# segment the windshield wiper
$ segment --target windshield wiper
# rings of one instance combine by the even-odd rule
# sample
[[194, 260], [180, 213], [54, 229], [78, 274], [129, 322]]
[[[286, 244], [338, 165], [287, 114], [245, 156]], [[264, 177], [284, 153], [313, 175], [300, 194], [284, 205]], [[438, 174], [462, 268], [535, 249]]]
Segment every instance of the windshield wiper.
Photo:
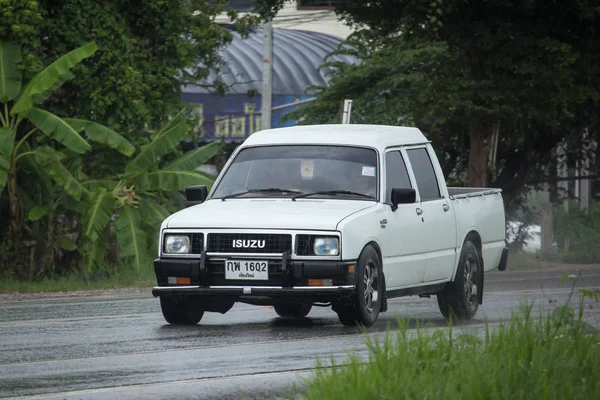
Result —
[[294, 201], [299, 198], [307, 197], [315, 195], [319, 195], [323, 194], [328, 195], [351, 195], [363, 197], [371, 199], [375, 199], [375, 197], [373, 196], [358, 192], [351, 191], [345, 190], [330, 190], [326, 191], [320, 191], [307, 193], [303, 193], [292, 196], [292, 200]]
[[295, 190], [286, 189], [278, 188], [262, 188], [260, 189], [252, 189], [245, 191], [240, 192], [231, 194], [221, 197], [221, 200], [224, 201], [227, 199], [240, 196], [245, 194], [252, 193], [262, 193], [260, 192], [267, 193], [271, 192], [286, 193], [294, 193], [301, 196], [302, 192]]

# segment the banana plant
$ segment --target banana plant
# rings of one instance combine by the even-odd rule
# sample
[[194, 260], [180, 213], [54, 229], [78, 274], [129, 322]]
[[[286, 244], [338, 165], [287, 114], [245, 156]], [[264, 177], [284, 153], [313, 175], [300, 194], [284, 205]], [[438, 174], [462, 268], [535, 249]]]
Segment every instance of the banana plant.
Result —
[[[155, 245], [160, 224], [171, 212], [163, 205], [165, 192], [180, 191], [191, 185], [206, 185], [210, 187], [215, 180], [212, 176], [194, 170], [219, 152], [220, 145], [215, 142], [186, 153], [170, 162], [161, 162], [165, 156], [175, 151], [190, 129], [183, 109], [175, 116], [128, 162], [123, 173], [111, 178], [96, 180], [85, 180], [68, 188], [68, 183], [78, 181], [73, 177], [68, 177], [66, 170], [55, 171], [55, 176], [61, 175], [63, 187], [71, 192], [73, 196], [79, 195], [91, 199], [86, 205], [83, 221], [83, 235], [88, 240], [82, 245], [86, 254], [84, 267], [87, 273], [102, 265], [106, 251], [110, 245], [111, 231], [114, 230], [119, 251], [119, 264], [132, 266], [138, 271], [151, 265], [150, 254], [156, 251]], [[60, 168], [57, 163], [49, 163], [47, 167], [51, 174], [53, 167]], [[70, 124], [76, 125], [73, 121], [68, 120]]]
[[[7, 186], [12, 228], [15, 243], [20, 242], [20, 233], [24, 211], [17, 195], [19, 163], [24, 157], [31, 157], [38, 163], [43, 166], [53, 163], [59, 163], [53, 170], [55, 180], [70, 179], [57, 173], [60, 168], [65, 168], [61, 162], [64, 156], [49, 146], [36, 146], [35, 135], [45, 135], [57, 142], [70, 151], [81, 154], [91, 151], [90, 143], [79, 133], [85, 131], [87, 139], [109, 145], [127, 155], [133, 154], [134, 148], [130, 143], [114, 131], [93, 122], [75, 119], [68, 121], [40, 107], [61, 85], [74, 76], [71, 72], [73, 68], [96, 52], [97, 46], [93, 41], [62, 56], [36, 75], [24, 86], [20, 64], [22, 58], [20, 45], [0, 39], [0, 195]], [[61, 182], [76, 199], [88, 194], [75, 179]], [[36, 217], [40, 217], [38, 208]]]

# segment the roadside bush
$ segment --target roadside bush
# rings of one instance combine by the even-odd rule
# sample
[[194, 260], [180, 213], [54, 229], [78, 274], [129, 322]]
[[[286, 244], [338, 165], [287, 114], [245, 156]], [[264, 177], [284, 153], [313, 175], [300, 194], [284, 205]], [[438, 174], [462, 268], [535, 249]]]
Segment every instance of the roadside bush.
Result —
[[[492, 328], [488, 324], [481, 335], [436, 331], [432, 336], [419, 330], [415, 335], [409, 334], [406, 323], [401, 322], [397, 335], [387, 335], [383, 341], [369, 340], [370, 353], [368, 363], [351, 356], [347, 365], [330, 368], [318, 368], [297, 393], [299, 398], [312, 399], [555, 399], [589, 399], [600, 398], [600, 340], [596, 334], [590, 334], [579, 313], [566, 306], [557, 307], [553, 312], [534, 317], [531, 306], [527, 306], [508, 321]], [[584, 310], [581, 300], [580, 311]], [[596, 299], [598, 294], [591, 293]]]
[[564, 262], [583, 263], [600, 263], [600, 203], [591, 203], [587, 215], [580, 209], [578, 202], [571, 202], [568, 213], [561, 207], [556, 207], [554, 211], [554, 233], [558, 246], [558, 255]]

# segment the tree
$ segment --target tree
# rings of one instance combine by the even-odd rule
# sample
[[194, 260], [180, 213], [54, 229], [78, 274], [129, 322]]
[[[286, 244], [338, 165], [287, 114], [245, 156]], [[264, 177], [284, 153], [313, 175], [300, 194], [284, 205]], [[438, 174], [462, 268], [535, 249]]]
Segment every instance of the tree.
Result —
[[[0, 38], [22, 45], [24, 49], [23, 69], [26, 78], [35, 75], [46, 63], [71, 49], [94, 40], [100, 49], [89, 62], [78, 66], [74, 71], [76, 77], [64, 85], [46, 104], [47, 109], [57, 114], [70, 115], [95, 121], [122, 133], [132, 141], [147, 128], [157, 129], [183, 106], [180, 97], [182, 86], [189, 84], [205, 84], [211, 70], [218, 70], [224, 64], [217, 51], [232, 40], [231, 32], [214, 22], [215, 16], [228, 10], [227, 1], [195, 0], [110, 0], [104, 1], [74, 0], [7, 0], [0, 3]], [[250, 16], [240, 18], [230, 10], [231, 21], [243, 32], [256, 20]], [[214, 88], [217, 92], [224, 90], [224, 84], [217, 82]]]
[[[563, 122], [571, 119], [577, 109], [597, 110], [599, 88], [595, 70], [600, 66], [599, 39], [595, 33], [600, 26], [600, 14], [591, 1], [579, 1], [565, 8], [562, 3], [537, 0], [520, 1], [500, 0], [481, 2], [446, 2], [442, 0], [392, 0], [384, 2], [366, 2], [359, 0], [344, 0], [337, 10], [339, 17], [360, 30], [351, 40], [361, 51], [367, 66], [353, 68], [355, 82], [327, 92], [330, 97], [354, 85], [355, 93], [364, 98], [363, 104], [386, 106], [399, 105], [414, 122], [426, 118], [433, 122], [432, 130], [447, 135], [448, 123], [467, 130], [469, 142], [468, 181], [471, 186], [486, 186], [488, 182], [488, 159], [493, 132], [501, 131], [502, 140], [515, 144], [542, 140], [537, 134], [541, 132], [545, 143], [555, 143], [566, 134]], [[258, 7], [264, 16], [271, 16], [284, 2], [280, 0], [258, 0]], [[362, 85], [364, 77], [359, 73], [367, 71], [370, 78]], [[354, 111], [360, 107], [355, 103]]]
[[[43, 159], [54, 150], [50, 146], [30, 147], [28, 141], [33, 135], [41, 133], [53, 139], [75, 153], [84, 153], [90, 150], [91, 146], [74, 128], [61, 118], [37, 106], [45, 101], [51, 93], [67, 80], [74, 77], [70, 70], [84, 59], [90, 57], [97, 49], [96, 44], [92, 42], [66, 54], [36, 75], [26, 86], [22, 87], [22, 75], [18, 65], [21, 58], [20, 45], [0, 40], [0, 102], [4, 108], [0, 116], [0, 194], [7, 184], [12, 229], [16, 240], [19, 242], [22, 210], [17, 195], [18, 162], [24, 157], [35, 156], [37, 161]], [[121, 146], [120, 149], [126, 153], [134, 151], [132, 147], [127, 147], [124, 139], [114, 131], [91, 122], [81, 120], [81, 123], [94, 127], [87, 136], [92, 140], [115, 146]], [[22, 150], [27, 146], [27, 151]]]

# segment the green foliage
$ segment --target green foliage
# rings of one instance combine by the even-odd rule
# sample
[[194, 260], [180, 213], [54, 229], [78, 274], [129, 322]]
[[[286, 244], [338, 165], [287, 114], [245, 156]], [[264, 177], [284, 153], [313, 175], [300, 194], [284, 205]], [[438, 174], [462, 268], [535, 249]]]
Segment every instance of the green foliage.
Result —
[[17, 63], [21, 61], [21, 54], [19, 46], [16, 44], [0, 40], [0, 102], [5, 103], [12, 100], [20, 93], [22, 81], [21, 71], [14, 67]]
[[0, 193], [2, 193], [7, 180], [10, 169], [11, 162], [10, 162], [14, 144], [15, 131], [9, 128], [0, 127]]
[[84, 153], [92, 149], [88, 142], [78, 134], [76, 130], [59, 117], [56, 116], [44, 110], [36, 108], [30, 108], [23, 115], [35, 126], [43, 133], [51, 137], [62, 144], [69, 149], [78, 153]]
[[591, 203], [587, 214], [580, 209], [578, 202], [571, 202], [568, 213], [561, 207], [555, 207], [554, 212], [554, 235], [558, 245], [559, 255], [564, 262], [585, 263], [600, 263], [600, 248], [598, 245], [600, 242], [600, 203], [595, 202]]
[[116, 219], [115, 225], [120, 254], [121, 259], [129, 259], [135, 270], [139, 271], [144, 268], [148, 268], [150, 264], [148, 256], [148, 244], [147, 246], [148, 236], [146, 230], [142, 228], [141, 214], [131, 206], [125, 206], [120, 209], [119, 217]]
[[[47, 266], [55, 266], [55, 262], [76, 263], [76, 250], [80, 250], [83, 255], [89, 254], [92, 261], [103, 261], [106, 242], [88, 245], [83, 239], [83, 246], [79, 247], [81, 216], [86, 222], [86, 233], [90, 238], [99, 239], [100, 232], [112, 216], [112, 208], [107, 211], [101, 207], [118, 202], [118, 196], [111, 192], [108, 196], [100, 190], [113, 190], [118, 182], [105, 183], [93, 180], [85, 185], [81, 182], [89, 179], [84, 169], [86, 164], [82, 155], [92, 149], [89, 140], [116, 150], [129, 157], [135, 150], [133, 145], [114, 131], [97, 123], [77, 118], [65, 120], [39, 106], [43, 103], [68, 80], [74, 76], [70, 71], [96, 51], [96, 46], [93, 42], [69, 52], [35, 75], [24, 88], [16, 78], [21, 78], [20, 67], [20, 48], [6, 41], [0, 41], [0, 90], [4, 106], [0, 113], [0, 197], [7, 185], [7, 202], [0, 202], [5, 209], [0, 210], [0, 215], [8, 215], [10, 221], [9, 230], [3, 233], [3, 241], [13, 248], [1, 254], [3, 263], [19, 275], [32, 279], [37, 275], [42, 275]], [[52, 146], [58, 143], [64, 148], [58, 151]], [[1, 270], [3, 276], [9, 272]]]
[[[599, 37], [591, 33], [600, 25], [600, 13], [592, 11], [592, 1], [580, 2], [567, 9], [560, 3], [488, 1], [476, 7], [467, 2], [444, 2], [417, 0], [392, 0], [384, 2], [367, 2], [360, 0], [349, 0], [341, 3], [336, 11], [341, 18], [358, 30], [346, 42], [354, 48], [339, 51], [359, 57], [361, 65], [348, 66], [337, 62], [329, 87], [318, 89], [317, 100], [289, 115], [306, 123], [337, 122], [340, 102], [345, 98], [354, 99], [352, 121], [356, 123], [378, 123], [419, 126], [434, 141], [448, 176], [462, 184], [466, 175], [471, 183], [502, 185], [509, 193], [509, 200], [517, 199], [531, 187], [531, 182], [543, 175], [551, 159], [551, 150], [562, 138], [569, 137], [577, 145], [585, 128], [599, 139], [600, 83], [595, 77], [600, 64]], [[492, 134], [497, 129], [499, 133], [498, 160], [492, 172], [486, 170]], [[283, 3], [278, 0], [258, 0], [259, 7], [266, 16]]]
[[[39, 103], [37, 96], [46, 93], [51, 89], [56, 89], [62, 77], [80, 61], [92, 55], [96, 48], [93, 43], [74, 50], [63, 56], [38, 74], [23, 89], [20, 80], [19, 64], [21, 51], [19, 47], [10, 42], [0, 41], [0, 52], [3, 56], [0, 65], [0, 86], [2, 94], [0, 102], [4, 104], [4, 112], [0, 112], [0, 133], [3, 139], [0, 154], [0, 189], [3, 188], [9, 175], [16, 179], [16, 168], [21, 146], [28, 137], [37, 131], [35, 129], [27, 133], [23, 132], [22, 123], [23, 116], [30, 121], [34, 126], [45, 134], [59, 142], [72, 151], [83, 153], [91, 149], [90, 145], [71, 127], [58, 116], [34, 106]], [[8, 113], [9, 105], [16, 98], [16, 103], [12, 105], [10, 114]], [[9, 196], [14, 195], [15, 188], [9, 188]]]
[[191, 185], [204, 184], [210, 187], [215, 180], [193, 170], [216, 155], [220, 148], [218, 144], [209, 144], [189, 154], [185, 154], [164, 165], [163, 158], [176, 150], [182, 138], [189, 132], [190, 128], [183, 109], [170, 120], [165, 125], [127, 164], [124, 173], [91, 180], [83, 180], [80, 184], [90, 195], [91, 200], [84, 203], [83, 235], [81, 247], [84, 255], [86, 272], [90, 273], [103, 266], [105, 250], [111, 247], [113, 239], [113, 231], [112, 220], [115, 215], [114, 228], [115, 239], [119, 249], [119, 261], [122, 266], [131, 266], [137, 270], [150, 267], [150, 254], [156, 251], [156, 239], [161, 222], [169, 215], [167, 191], [180, 191]]
[[368, 338], [369, 357], [366, 362], [355, 356], [349, 356], [342, 366], [328, 366], [321, 362], [310, 378], [294, 394], [293, 398], [310, 399], [400, 399], [408, 398], [489, 399], [558, 399], [567, 398], [590, 399], [600, 397], [600, 381], [596, 378], [600, 372], [600, 343], [597, 336], [589, 333], [585, 322], [566, 304], [536, 318], [532, 313], [531, 306], [525, 307], [508, 321], [497, 324], [486, 324], [484, 332], [469, 331], [468, 327], [451, 328], [447, 331], [430, 329], [418, 324], [416, 331], [408, 329], [408, 321], [399, 321], [400, 329], [398, 333], [389, 333], [383, 338]]
[[[37, 73], [43, 65], [72, 49], [92, 41], [96, 42], [101, 49], [90, 62], [84, 63], [74, 72], [76, 76], [64, 86], [64, 92], [49, 101], [47, 108], [53, 113], [92, 120], [124, 134], [135, 143], [135, 137], [142, 135], [145, 128], [156, 128], [182, 107], [180, 95], [182, 86], [189, 83], [203, 84], [211, 70], [223, 66], [218, 50], [232, 40], [230, 31], [215, 23], [214, 17], [228, 10], [227, 1], [197, 0], [110, 0], [101, 2], [85, 0], [38, 0], [5, 0], [0, 5], [6, 2], [22, 5], [12, 7], [11, 18], [0, 18], [0, 37], [5, 37], [25, 46], [27, 56], [32, 58], [25, 63], [25, 74], [30, 77]], [[252, 16], [241, 17], [229, 12], [231, 23], [244, 32], [258, 21]], [[1, 31], [11, 31], [14, 20], [23, 20], [22, 27], [29, 31], [28, 35], [2, 35]], [[216, 83], [215, 90], [220, 91], [226, 89], [224, 83]], [[31, 3], [32, 11], [25, 8], [25, 3]], [[31, 12], [36, 15], [26, 18]]]
[[77, 119], [69, 118], [63, 120], [79, 133], [84, 132], [90, 140], [94, 141], [114, 149], [126, 156], [131, 156], [135, 150], [134, 146], [126, 139], [116, 132], [106, 127], [94, 122]]
[[69, 71], [85, 59], [90, 57], [98, 50], [95, 41], [84, 45], [63, 55], [31, 79], [20, 95], [18, 100], [11, 109], [11, 114], [22, 114], [26, 112], [36, 105], [43, 103], [49, 96], [53, 92], [58, 88], [57, 82], [63, 83], [69, 78], [74, 77]]
[[39, 147], [34, 151], [35, 160], [43, 172], [45, 174], [53, 179], [57, 185], [64, 189], [66, 193], [78, 201], [82, 199], [86, 199], [90, 197], [90, 194], [84, 186], [75, 178], [62, 162], [65, 156], [49, 147]]

